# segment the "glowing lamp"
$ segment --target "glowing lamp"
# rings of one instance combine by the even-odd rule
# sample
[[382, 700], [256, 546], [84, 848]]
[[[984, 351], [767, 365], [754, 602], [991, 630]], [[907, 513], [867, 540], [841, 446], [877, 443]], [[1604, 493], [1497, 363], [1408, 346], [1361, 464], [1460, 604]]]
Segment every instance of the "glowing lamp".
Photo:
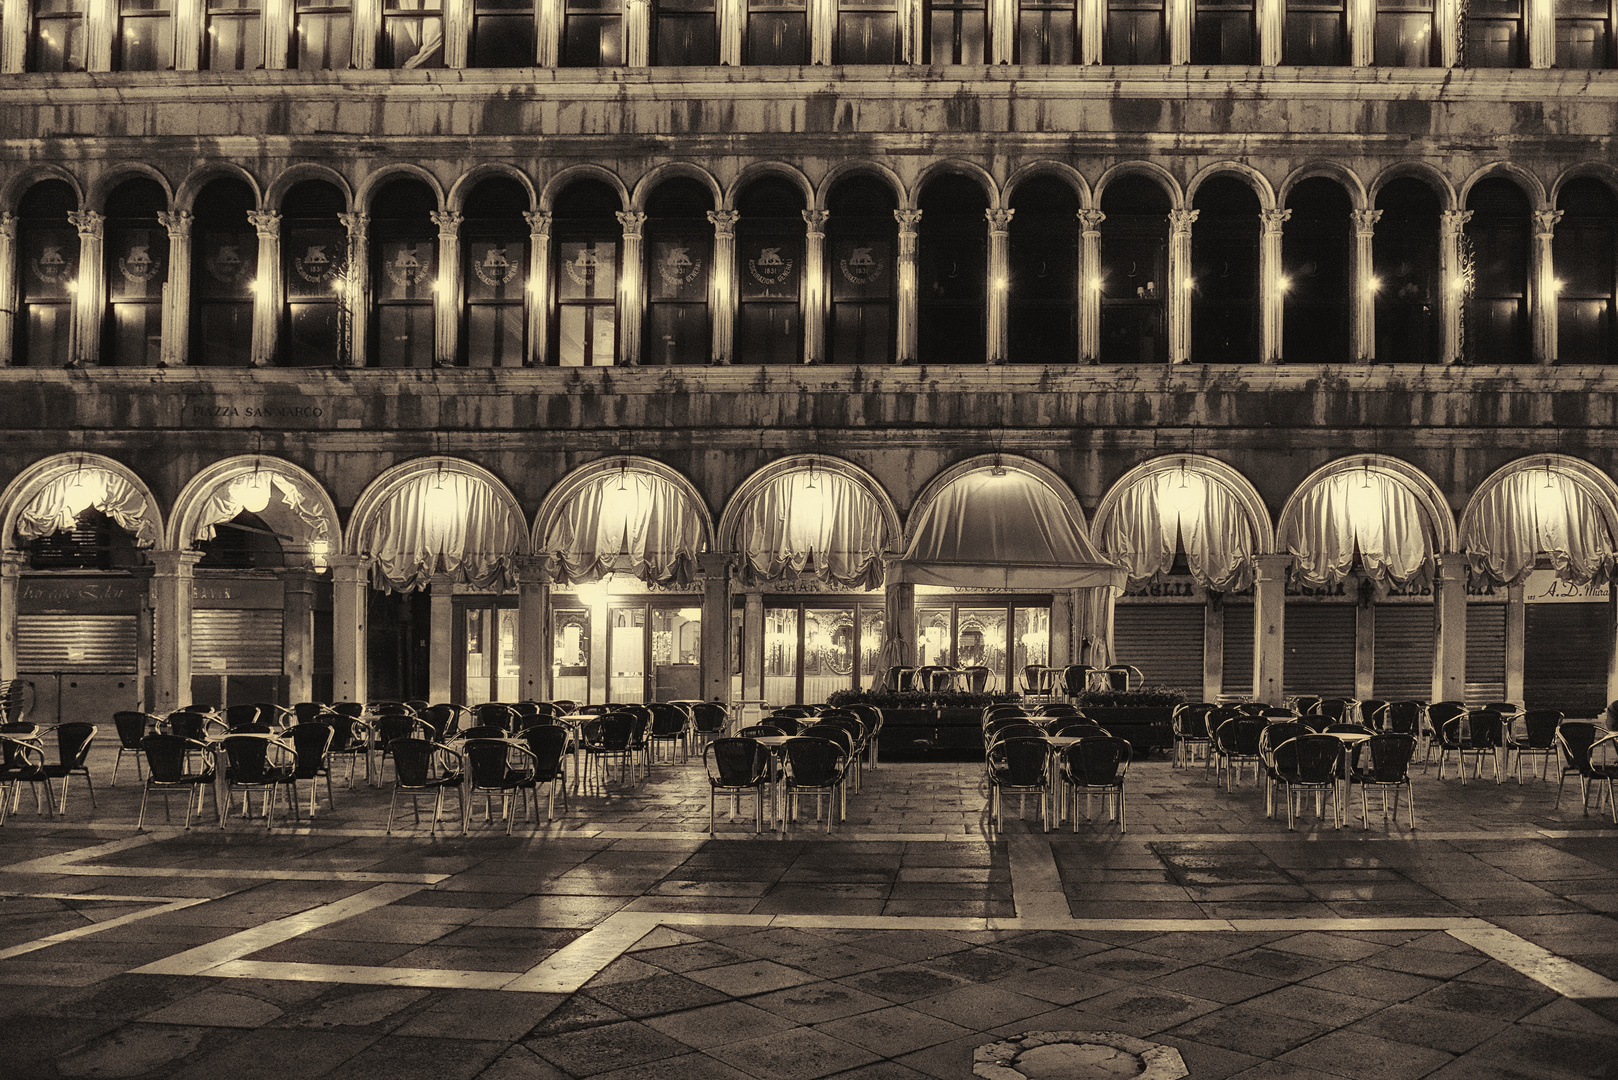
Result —
[[267, 507], [270, 500], [272, 488], [269, 476], [261, 473], [255, 473], [239, 486], [237, 493], [242, 509], [254, 514], [262, 513]]
[[68, 512], [75, 518], [91, 507], [106, 501], [107, 495], [107, 479], [106, 474], [98, 470], [87, 471], [82, 469], [76, 472], [63, 491], [64, 504]]

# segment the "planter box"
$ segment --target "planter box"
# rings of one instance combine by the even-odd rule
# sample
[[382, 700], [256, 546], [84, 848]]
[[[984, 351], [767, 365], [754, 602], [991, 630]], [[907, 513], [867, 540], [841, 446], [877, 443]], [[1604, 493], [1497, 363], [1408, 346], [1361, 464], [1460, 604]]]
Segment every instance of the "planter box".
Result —
[[1091, 707], [1082, 709], [1084, 715], [1099, 724], [1111, 734], [1129, 741], [1134, 759], [1144, 758], [1153, 749], [1169, 750], [1173, 745], [1172, 707]]
[[917, 708], [913, 709], [883, 709], [883, 730], [880, 738], [882, 753], [907, 753], [921, 751], [970, 751], [982, 753], [982, 710], [975, 708]]

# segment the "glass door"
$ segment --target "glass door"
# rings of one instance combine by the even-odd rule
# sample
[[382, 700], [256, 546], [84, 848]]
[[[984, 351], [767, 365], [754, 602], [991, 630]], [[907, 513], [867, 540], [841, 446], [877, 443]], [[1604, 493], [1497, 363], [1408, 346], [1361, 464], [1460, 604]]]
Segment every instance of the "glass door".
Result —
[[632, 606], [614, 605], [609, 611], [608, 701], [615, 703], [638, 703], [646, 701], [647, 666], [646, 661], [647, 609], [644, 603]]
[[[1023, 667], [1030, 664], [1045, 665], [1049, 660], [1050, 602], [1046, 597], [1021, 597], [989, 604], [983, 597], [957, 601], [931, 598], [917, 605], [917, 667], [988, 668], [982, 689], [990, 693], [1016, 689]], [[971, 684], [960, 681], [959, 688], [966, 689]]]
[[494, 598], [475, 600], [469, 599], [466, 603], [458, 599], [453, 606], [456, 665], [452, 673], [452, 697], [461, 704], [475, 705], [491, 701], [516, 701], [520, 692], [518, 649], [518, 614], [515, 598], [505, 602]]
[[701, 699], [701, 607], [640, 604], [614, 604], [609, 611], [609, 701], [624, 703]]
[[574, 608], [554, 607], [551, 614], [552, 692], [554, 700], [569, 700], [586, 704], [589, 700], [589, 670], [591, 654], [590, 613], [589, 608]]
[[837, 605], [799, 603], [782, 600], [765, 608], [763, 698], [774, 705], [825, 702], [832, 693], [880, 683], [880, 673], [875, 670], [884, 639], [885, 615], [880, 604], [860, 602]]

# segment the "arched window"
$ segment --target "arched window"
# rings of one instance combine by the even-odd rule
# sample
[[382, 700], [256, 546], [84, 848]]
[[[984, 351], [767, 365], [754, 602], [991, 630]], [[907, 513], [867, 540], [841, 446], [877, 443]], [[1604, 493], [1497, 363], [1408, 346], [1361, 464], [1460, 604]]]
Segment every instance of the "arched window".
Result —
[[808, 63], [807, 0], [747, 0], [743, 62], [751, 65], [802, 65]]
[[1556, 225], [1552, 243], [1553, 272], [1560, 283], [1557, 295], [1557, 360], [1566, 363], [1610, 363], [1614, 356], [1614, 296], [1618, 273], [1618, 201], [1605, 183], [1588, 178], [1570, 181], [1558, 192], [1557, 207], [1565, 215]]
[[464, 203], [465, 216], [461, 231], [462, 278], [466, 297], [460, 338], [464, 364], [475, 367], [522, 367], [526, 358], [526, 303], [529, 260], [529, 228], [523, 214], [531, 208], [527, 189], [508, 177], [483, 179], [468, 193]]
[[1071, 0], [1021, 0], [1018, 9], [1016, 62], [1021, 64], [1042, 65], [1066, 65], [1076, 63], [1078, 35], [1077, 5]]
[[[383, 0], [383, 29], [376, 59], [377, 67], [392, 69], [439, 68], [444, 67], [443, 14], [442, 0]], [[480, 7], [474, 22], [473, 56], [478, 57], [476, 45], [478, 33], [489, 30]], [[478, 62], [475, 66], [500, 66]]]
[[552, 275], [556, 290], [555, 331], [552, 335], [555, 362], [563, 366], [608, 366], [615, 363], [617, 344], [617, 293], [619, 254], [622, 229], [615, 215], [622, 207], [616, 191], [600, 181], [583, 180], [567, 187], [556, 199], [553, 216], [555, 266]]
[[295, 0], [294, 16], [296, 66], [298, 70], [345, 70], [351, 66], [352, 50], [352, 0]]
[[925, 62], [933, 64], [984, 64], [987, 45], [987, 0], [925, 0], [924, 11], [927, 27]]
[[895, 346], [896, 321], [894, 305], [897, 245], [896, 203], [892, 190], [875, 178], [858, 176], [840, 181], [829, 195], [827, 232], [828, 270], [831, 281], [831, 355], [835, 364], [866, 364], [891, 362]]
[[262, 0], [207, 0], [206, 8], [205, 61], [208, 71], [254, 70], [263, 67], [265, 29], [262, 14]]
[[1466, 305], [1465, 350], [1468, 360], [1483, 363], [1526, 362], [1530, 357], [1529, 334], [1528, 287], [1531, 235], [1528, 198], [1513, 181], [1495, 176], [1478, 182], [1467, 197], [1467, 209], [1474, 213], [1466, 225], [1463, 243], [1470, 257], [1471, 286]]
[[1410, 67], [1432, 66], [1436, 63], [1437, 41], [1434, 0], [1377, 0], [1377, 9], [1374, 42], [1374, 63], [1379, 66]]
[[1306, 66], [1336, 66], [1347, 64], [1346, 0], [1288, 0], [1285, 6], [1282, 52], [1284, 64]]
[[329, 366], [339, 361], [339, 329], [353, 313], [343, 311], [344, 298], [340, 291], [347, 272], [347, 233], [337, 216], [348, 208], [342, 192], [325, 181], [309, 180], [292, 186], [282, 201], [282, 269], [286, 310], [278, 361], [283, 366]]
[[155, 181], [143, 178], [126, 181], [113, 189], [106, 202], [104, 236], [106, 299], [102, 363], [123, 366], [156, 366], [161, 359], [162, 295], [169, 276], [168, 235], [156, 216], [168, 208], [166, 193]]
[[1283, 227], [1282, 252], [1284, 283], [1283, 357], [1288, 361], [1311, 363], [1347, 363], [1350, 358], [1350, 301], [1352, 290], [1350, 273], [1353, 245], [1351, 222], [1352, 205], [1344, 188], [1335, 181], [1320, 176], [1301, 181], [1288, 196], [1287, 205], [1292, 214]]
[[1259, 257], [1260, 205], [1254, 191], [1245, 183], [1231, 176], [1218, 176], [1206, 181], [1198, 190], [1193, 207], [1200, 212], [1192, 231], [1192, 296], [1191, 361], [1198, 363], [1249, 363], [1258, 361]]
[[1198, 64], [1254, 64], [1257, 58], [1257, 43], [1254, 0], [1195, 0], [1195, 14], [1191, 47], [1191, 61]]
[[978, 183], [962, 175], [945, 174], [928, 181], [920, 194], [919, 207], [923, 212], [919, 228], [918, 259], [919, 333], [920, 359], [926, 363], [984, 363], [986, 345], [987, 197]]
[[717, 65], [719, 61], [719, 47], [716, 0], [656, 0], [653, 33], [653, 63], [663, 66]]
[[1524, 0], [1468, 0], [1464, 24], [1464, 56], [1467, 67], [1486, 68], [1512, 68], [1524, 66], [1523, 42]]
[[212, 181], [198, 195], [193, 206], [194, 219], [191, 288], [193, 329], [189, 337], [190, 363], [201, 365], [245, 366], [251, 361], [254, 302], [253, 284], [257, 273], [258, 237], [247, 216], [255, 207], [254, 193], [246, 183], [232, 178]]
[[1106, 186], [1101, 198], [1100, 251], [1101, 323], [1100, 360], [1105, 363], [1166, 363], [1168, 352], [1166, 315], [1169, 196], [1160, 185], [1141, 176], [1123, 177]]
[[371, 348], [377, 367], [430, 367], [435, 359], [434, 302], [438, 272], [437, 229], [430, 215], [438, 209], [436, 195], [420, 180], [402, 178], [388, 182], [377, 190], [371, 199], [371, 291], [374, 301]]
[[837, 28], [835, 62], [839, 64], [893, 64], [898, 62], [899, 32], [899, 0], [837, 0]]
[[664, 365], [707, 363], [711, 357], [711, 331], [708, 307], [714, 230], [706, 215], [714, 206], [709, 190], [692, 179], [680, 178], [662, 183], [648, 198], [644, 240], [647, 302], [642, 343], [642, 363]]
[[778, 177], [764, 177], [748, 185], [737, 198], [736, 255], [739, 307], [734, 346], [735, 364], [792, 364], [802, 360], [801, 302], [805, 240], [804, 197], [797, 187]]
[[77, 285], [79, 261], [79, 234], [67, 216], [78, 209], [77, 197], [69, 185], [59, 180], [46, 180], [31, 187], [19, 205], [18, 266], [22, 312], [16, 323], [18, 336], [14, 355], [27, 366], [61, 366], [69, 361], [73, 298]]
[[623, 64], [623, 18], [619, 0], [564, 0], [564, 20], [562, 65], [567, 66], [598, 67]]
[[1412, 177], [1400, 177], [1386, 184], [1377, 194], [1376, 207], [1382, 214], [1374, 229], [1372, 245], [1375, 296], [1376, 360], [1383, 363], [1432, 363], [1439, 359], [1441, 315], [1440, 200], [1431, 187]]
[[150, 71], [167, 70], [173, 68], [174, 30], [170, 0], [118, 0], [118, 15], [115, 66], [120, 71]]
[[1009, 225], [1008, 362], [1017, 363], [1066, 364], [1077, 359], [1079, 200], [1071, 186], [1052, 176], [1036, 176], [1019, 183], [1012, 193], [1009, 204], [1014, 213]]
[[1613, 15], [1613, 0], [1555, 0], [1556, 33], [1555, 66], [1566, 69], [1602, 69], [1614, 66]]
[[1165, 0], [1108, 0], [1106, 34], [1103, 49], [1105, 63], [1115, 65], [1163, 64], [1167, 62], [1165, 22]]
[[492, 68], [532, 67], [537, 63], [537, 44], [533, 0], [474, 0], [470, 48], [470, 66]]
[[30, 39], [28, 70], [48, 73], [85, 71], [86, 43], [86, 15], [88, 0], [33, 0], [33, 32]]

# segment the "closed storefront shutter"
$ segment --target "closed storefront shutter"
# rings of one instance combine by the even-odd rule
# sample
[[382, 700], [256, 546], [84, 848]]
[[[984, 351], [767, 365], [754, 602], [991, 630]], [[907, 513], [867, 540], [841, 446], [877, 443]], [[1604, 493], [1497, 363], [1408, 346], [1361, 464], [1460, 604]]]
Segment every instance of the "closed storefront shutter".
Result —
[[1607, 666], [1611, 650], [1611, 617], [1608, 603], [1548, 603], [1527, 605], [1524, 677], [1525, 706], [1532, 709], [1561, 709], [1570, 719], [1599, 717], [1606, 705]]
[[1465, 669], [1466, 701], [1475, 704], [1503, 700], [1505, 692], [1505, 605], [1497, 603], [1489, 604], [1468, 604]]
[[1119, 602], [1114, 611], [1114, 654], [1118, 663], [1133, 665], [1142, 671], [1148, 684], [1166, 686], [1185, 693], [1196, 701], [1202, 697], [1204, 623], [1204, 607], [1199, 604], [1131, 603]]
[[1254, 639], [1254, 609], [1251, 603], [1240, 604], [1226, 603], [1223, 609], [1223, 677], [1221, 698], [1239, 700], [1251, 698], [1253, 693]]
[[19, 672], [133, 674], [137, 669], [137, 617], [133, 615], [100, 615], [18, 614], [17, 659]]
[[1427, 604], [1382, 604], [1375, 608], [1373, 697], [1384, 700], [1427, 700], [1431, 692], [1434, 649], [1433, 608]]
[[195, 676], [216, 673], [278, 675], [283, 669], [282, 610], [245, 610], [214, 609], [192, 611], [192, 665]]
[[1288, 603], [1284, 620], [1285, 661], [1284, 676], [1284, 693], [1288, 696], [1308, 694], [1324, 697], [1353, 697], [1355, 677], [1356, 608], [1353, 604]]

